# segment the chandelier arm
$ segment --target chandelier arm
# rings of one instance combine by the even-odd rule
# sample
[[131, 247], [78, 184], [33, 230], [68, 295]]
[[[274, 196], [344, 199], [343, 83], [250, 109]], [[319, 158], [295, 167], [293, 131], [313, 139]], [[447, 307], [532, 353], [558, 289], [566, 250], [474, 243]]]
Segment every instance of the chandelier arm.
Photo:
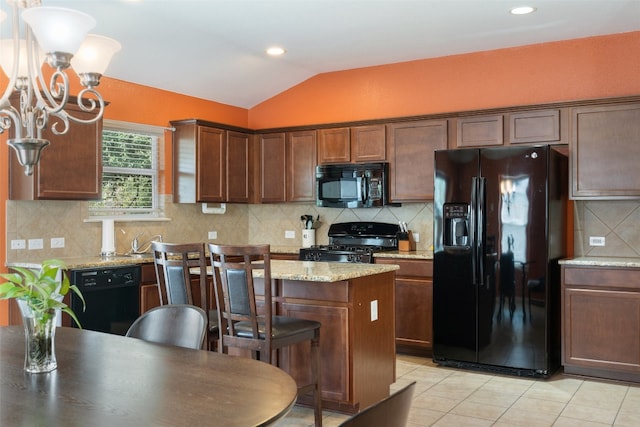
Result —
[[20, 114], [16, 108], [10, 105], [0, 109], [0, 134], [7, 130], [11, 127], [11, 121], [13, 121], [15, 134], [15, 138], [18, 139], [22, 138], [22, 128], [21, 123]]
[[[9, 77], [9, 82], [7, 85], [0, 101], [0, 105], [4, 108], [10, 104], [9, 98], [16, 88], [16, 83], [18, 79], [19, 56], [20, 48], [20, 22], [19, 18], [18, 1], [10, 2], [12, 7], [12, 29], [13, 51], [13, 62], [11, 74]], [[16, 126], [21, 122], [17, 121]]]

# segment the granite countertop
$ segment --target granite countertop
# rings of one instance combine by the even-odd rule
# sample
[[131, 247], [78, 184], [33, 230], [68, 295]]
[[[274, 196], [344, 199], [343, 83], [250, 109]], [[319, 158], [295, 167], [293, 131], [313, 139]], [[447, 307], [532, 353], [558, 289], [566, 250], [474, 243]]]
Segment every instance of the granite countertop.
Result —
[[[398, 270], [400, 266], [383, 264], [361, 264], [326, 262], [295, 261], [285, 260], [271, 260], [271, 273], [272, 279], [326, 282], [334, 282]], [[151, 255], [142, 257], [119, 256], [111, 257], [87, 257], [63, 258], [62, 261], [66, 264], [68, 269], [94, 268], [122, 266], [153, 262]], [[39, 268], [41, 264], [33, 262], [14, 262], [7, 266], [12, 267]], [[262, 271], [256, 270], [256, 277], [262, 277]]]
[[559, 260], [560, 265], [583, 266], [613, 267], [640, 268], [640, 258], [622, 257], [577, 257], [575, 258]]
[[[63, 257], [59, 259], [65, 263], [68, 269], [96, 268], [105, 267], [115, 267], [148, 263], [153, 263], [153, 255], [151, 253], [138, 256], [117, 255], [109, 257], [93, 256]], [[429, 260], [433, 259], [433, 252], [425, 250], [418, 250], [409, 252], [391, 251], [379, 252], [374, 254], [374, 258], [399, 259], [406, 259]], [[300, 248], [295, 246], [271, 246], [272, 253], [283, 254], [298, 254]], [[40, 262], [30, 261], [13, 261], [6, 264], [7, 268], [8, 267], [40, 268]], [[330, 263], [344, 265], [340, 263]], [[363, 266], [362, 263], [357, 265]]]
[[[271, 279], [324, 282], [333, 282], [351, 279], [383, 273], [398, 270], [399, 266], [393, 265], [345, 263], [327, 262], [303, 261], [277, 260], [271, 260]], [[256, 277], [262, 277], [262, 270], [256, 270]]]
[[377, 252], [374, 254], [374, 258], [381, 258], [404, 259], [433, 260], [433, 252], [425, 250], [417, 250], [415, 251], [404, 252], [396, 251], [389, 251]]

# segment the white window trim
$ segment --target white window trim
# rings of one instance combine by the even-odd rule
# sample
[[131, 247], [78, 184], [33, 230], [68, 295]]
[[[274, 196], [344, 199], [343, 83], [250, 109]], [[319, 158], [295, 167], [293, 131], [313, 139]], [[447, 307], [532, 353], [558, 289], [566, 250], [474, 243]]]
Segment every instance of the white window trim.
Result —
[[156, 211], [144, 214], [92, 215], [90, 210], [84, 222], [99, 222], [105, 219], [111, 219], [121, 222], [152, 221], [170, 221], [171, 219], [164, 216], [164, 204], [159, 192], [160, 185], [159, 181], [159, 169], [163, 166], [159, 164], [160, 150], [163, 150], [165, 141], [164, 134], [165, 130], [173, 130], [172, 128], [168, 128], [157, 126], [107, 119], [103, 119], [103, 129], [127, 132], [137, 132], [152, 135], [158, 138], [158, 143], [154, 150], [154, 160], [157, 172], [154, 178], [154, 188], [153, 195], [155, 204], [158, 208]]

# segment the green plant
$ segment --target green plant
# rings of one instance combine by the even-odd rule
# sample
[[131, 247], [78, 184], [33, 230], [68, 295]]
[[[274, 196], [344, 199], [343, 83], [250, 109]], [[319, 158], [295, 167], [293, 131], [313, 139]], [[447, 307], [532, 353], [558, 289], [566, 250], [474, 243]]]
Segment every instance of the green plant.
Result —
[[[52, 259], [43, 261], [39, 270], [19, 267], [11, 267], [16, 272], [10, 273], [4, 273], [0, 275], [6, 282], [0, 284], [0, 299], [8, 299], [15, 298], [24, 301], [27, 305], [37, 316], [43, 322], [47, 321], [52, 309], [58, 309], [70, 315], [79, 327], [80, 323], [72, 309], [61, 300], [70, 290], [80, 297], [84, 307], [85, 302], [81, 292], [75, 285], [71, 285], [65, 272], [66, 266], [61, 260]], [[57, 278], [60, 270], [62, 279]]]

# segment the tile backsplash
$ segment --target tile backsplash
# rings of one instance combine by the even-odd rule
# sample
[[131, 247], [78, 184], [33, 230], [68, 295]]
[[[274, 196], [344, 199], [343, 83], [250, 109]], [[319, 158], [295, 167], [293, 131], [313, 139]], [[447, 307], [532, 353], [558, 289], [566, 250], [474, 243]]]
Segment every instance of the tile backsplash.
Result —
[[[116, 250], [119, 254], [129, 251], [132, 238], [141, 233], [139, 240], [141, 244], [156, 234], [162, 234], [164, 240], [176, 242], [201, 241], [223, 243], [269, 243], [274, 246], [300, 247], [302, 230], [301, 215], [321, 216], [316, 235], [316, 244], [326, 244], [328, 227], [333, 222], [370, 221], [396, 223], [404, 220], [412, 231], [419, 233], [418, 250], [429, 250], [433, 241], [432, 229], [433, 203], [411, 203], [396, 207], [353, 209], [320, 208], [312, 204], [273, 204], [255, 205], [227, 204], [225, 214], [204, 214], [200, 204], [172, 204], [170, 196], [165, 196], [165, 205], [168, 221], [136, 222], [116, 222], [115, 229]], [[7, 261], [39, 261], [47, 258], [98, 255], [101, 249], [101, 222], [85, 222], [87, 216], [87, 202], [59, 201], [7, 201]], [[640, 201], [595, 201], [574, 203], [575, 255], [640, 257]], [[10, 241], [17, 239], [43, 239], [43, 249], [10, 249]], [[606, 238], [606, 247], [589, 247], [589, 236], [601, 236]], [[64, 238], [64, 248], [51, 249], [51, 238]], [[209, 231], [217, 231], [217, 240], [208, 240]], [[285, 238], [285, 231], [294, 231], [295, 238]]]

